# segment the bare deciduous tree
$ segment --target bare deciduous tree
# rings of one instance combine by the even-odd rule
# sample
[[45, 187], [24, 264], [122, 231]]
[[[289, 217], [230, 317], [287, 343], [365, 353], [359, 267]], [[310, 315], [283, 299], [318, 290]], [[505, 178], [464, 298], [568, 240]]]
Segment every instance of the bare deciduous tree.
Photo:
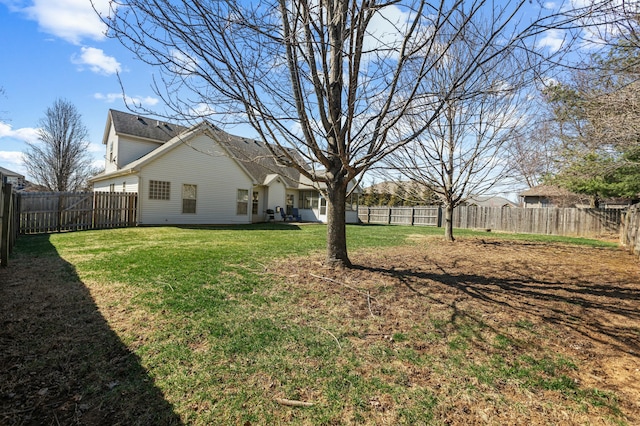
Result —
[[[427, 109], [417, 108], [415, 113], [404, 118], [410, 133], [426, 119], [433, 120], [429, 129], [387, 158], [388, 167], [395, 169], [414, 182], [432, 188], [445, 207], [445, 239], [453, 242], [453, 210], [472, 195], [482, 195], [504, 179], [509, 166], [506, 153], [507, 144], [515, 138], [524, 126], [528, 111], [527, 77], [529, 69], [523, 66], [525, 60], [516, 49], [493, 49], [485, 40], [489, 23], [474, 18], [457, 39], [451, 41], [445, 59], [435, 66], [428, 77], [423, 80], [418, 92], [423, 97], [446, 98], [441, 113], [434, 119], [423, 114]], [[487, 50], [491, 52], [490, 58], [473, 70], [471, 77], [462, 84], [456, 84], [460, 79], [460, 74], [469, 72], [466, 65]]]
[[36, 183], [45, 187], [52, 191], [75, 191], [86, 187], [88, 177], [93, 173], [91, 158], [88, 152], [89, 143], [88, 138], [88, 131], [82, 121], [81, 115], [73, 104], [65, 100], [58, 99], [46, 111], [45, 117], [39, 121], [39, 143], [28, 143], [28, 149], [24, 154], [24, 163], [30, 175]]
[[541, 184], [544, 177], [550, 174], [554, 170], [555, 160], [555, 156], [557, 148], [555, 136], [553, 132], [553, 124], [547, 120], [541, 119], [535, 122], [526, 130], [517, 134], [507, 145], [509, 167], [512, 177], [519, 183], [523, 183], [529, 188], [537, 186]]
[[[350, 266], [346, 248], [345, 203], [348, 184], [395, 150], [419, 137], [429, 127], [457, 91], [488, 61], [500, 51], [534, 46], [532, 38], [561, 23], [569, 28], [594, 7], [574, 11], [570, 16], [539, 8], [546, 16], [530, 17], [535, 8], [527, 0], [515, 0], [502, 2], [449, 0], [430, 2], [423, 0], [391, 1], [363, 0], [293, 0], [235, 1], [113, 0], [109, 15], [101, 17], [109, 28], [109, 35], [118, 39], [142, 60], [158, 67], [160, 75], [154, 87], [172, 113], [182, 118], [212, 118], [218, 113], [223, 120], [236, 119], [250, 123], [260, 138], [274, 147], [273, 155], [287, 154], [289, 162], [323, 191], [328, 201], [327, 264]], [[447, 90], [428, 100], [417, 94], [423, 82], [443, 61], [453, 40], [458, 39], [475, 16], [490, 16], [492, 22], [483, 39], [484, 45], [460, 67], [460, 71]], [[420, 106], [424, 120], [408, 134], [395, 131], [404, 117]]]

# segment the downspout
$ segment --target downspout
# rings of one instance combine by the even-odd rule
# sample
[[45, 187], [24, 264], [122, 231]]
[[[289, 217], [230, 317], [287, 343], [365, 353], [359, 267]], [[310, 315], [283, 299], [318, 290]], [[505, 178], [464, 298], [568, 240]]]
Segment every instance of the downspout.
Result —
[[[138, 195], [137, 204], [136, 209], [137, 207], [136, 227], [142, 225], [141, 218], [142, 214], [142, 210], [141, 208], [142, 204], [141, 199], [142, 201], [143, 180], [142, 176], [138, 173]], [[133, 173], [133, 171], [130, 172]]]

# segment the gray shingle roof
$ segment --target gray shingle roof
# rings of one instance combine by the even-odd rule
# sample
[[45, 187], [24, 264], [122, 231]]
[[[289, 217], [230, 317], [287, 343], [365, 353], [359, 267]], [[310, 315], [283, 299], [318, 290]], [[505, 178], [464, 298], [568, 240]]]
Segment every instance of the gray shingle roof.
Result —
[[111, 109], [109, 113], [116, 133], [147, 139], [164, 142], [168, 141], [179, 134], [185, 131], [187, 128], [183, 126], [165, 122], [160, 120], [153, 119]]
[[[297, 187], [300, 179], [300, 172], [294, 168], [279, 163], [269, 149], [265, 142], [255, 140], [229, 134], [209, 123], [209, 128], [214, 139], [222, 145], [236, 161], [240, 163], [256, 182], [263, 183], [269, 174], [277, 174], [286, 180], [287, 187]], [[192, 129], [187, 127], [110, 109], [109, 113], [116, 133], [152, 140], [164, 143]], [[275, 147], [273, 151], [278, 152], [282, 148]], [[296, 158], [294, 150], [289, 152]]]
[[[259, 183], [263, 183], [268, 175], [273, 174], [277, 174], [284, 178], [288, 187], [296, 187], [300, 177], [300, 172], [294, 168], [286, 166], [284, 156], [281, 164], [276, 159], [265, 142], [233, 135], [216, 128], [213, 132], [215, 139], [225, 147], [229, 151], [233, 158], [242, 163], [251, 176]], [[274, 152], [278, 152], [282, 149], [278, 147], [273, 147]], [[295, 152], [290, 153], [295, 158]]]

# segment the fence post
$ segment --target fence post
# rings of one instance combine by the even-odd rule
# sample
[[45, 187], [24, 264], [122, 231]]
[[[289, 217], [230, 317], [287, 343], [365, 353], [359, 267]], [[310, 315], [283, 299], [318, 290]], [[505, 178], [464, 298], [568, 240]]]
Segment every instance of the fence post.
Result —
[[10, 236], [11, 226], [10, 228], [12, 208], [11, 210], [12, 198], [12, 184], [4, 184], [0, 182], [2, 186], [2, 196], [3, 200], [2, 207], [2, 215], [0, 235], [0, 266], [5, 267], [8, 265], [8, 261], [11, 237]]

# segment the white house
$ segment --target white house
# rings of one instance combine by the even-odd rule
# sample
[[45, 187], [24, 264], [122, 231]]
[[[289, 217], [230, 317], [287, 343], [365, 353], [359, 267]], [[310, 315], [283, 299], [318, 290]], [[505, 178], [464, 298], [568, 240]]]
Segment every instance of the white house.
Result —
[[[327, 222], [327, 201], [310, 181], [293, 168], [285, 165], [284, 156], [276, 161], [264, 142], [231, 135], [205, 121], [190, 128], [114, 110], [109, 110], [103, 141], [106, 148], [105, 171], [90, 179], [95, 192], [138, 192], [138, 223], [142, 225], [173, 224], [238, 224], [289, 219], [297, 213], [298, 221]], [[350, 223], [357, 223], [357, 190], [347, 201], [346, 221]]]

